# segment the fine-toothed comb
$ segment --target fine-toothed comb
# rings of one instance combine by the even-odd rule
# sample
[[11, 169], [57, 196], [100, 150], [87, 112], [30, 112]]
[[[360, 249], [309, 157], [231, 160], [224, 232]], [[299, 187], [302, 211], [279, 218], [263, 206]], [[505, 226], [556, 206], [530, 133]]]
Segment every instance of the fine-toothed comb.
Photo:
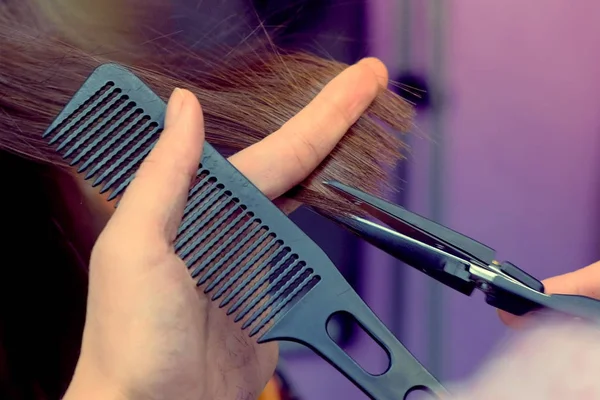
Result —
[[[175, 244], [175, 251], [185, 262], [198, 285], [231, 316], [260, 343], [277, 340], [297, 342], [309, 347], [340, 371], [370, 397], [379, 400], [402, 400], [413, 390], [427, 390], [439, 396], [447, 393], [440, 384], [391, 333], [354, 291], [323, 251], [252, 184], [209, 144], [205, 142], [202, 160], [189, 194], [188, 201]], [[124, 192], [144, 158], [154, 146], [162, 130], [167, 105], [131, 72], [116, 64], [106, 64], [95, 70], [43, 135], [59, 153], [104, 192], [110, 193], [109, 199], [117, 199]], [[378, 375], [369, 374], [330, 338], [326, 327], [330, 318], [339, 313], [350, 314], [388, 354], [390, 361], [385, 373]]]

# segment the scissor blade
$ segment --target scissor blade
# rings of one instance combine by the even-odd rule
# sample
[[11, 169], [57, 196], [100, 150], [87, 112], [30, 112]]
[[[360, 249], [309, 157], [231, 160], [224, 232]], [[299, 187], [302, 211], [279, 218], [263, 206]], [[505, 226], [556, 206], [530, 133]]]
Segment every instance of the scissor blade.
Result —
[[455, 289], [466, 295], [471, 295], [475, 288], [475, 284], [468, 279], [468, 274], [463, 276], [452, 267], [452, 273], [446, 271], [448, 263], [454, 263], [454, 267], [460, 262], [451, 256], [436, 248], [431, 247], [410, 237], [406, 236], [375, 223], [356, 216], [326, 216], [363, 239], [401, 261], [415, 268], [446, 285]]
[[329, 181], [324, 183], [373, 216], [400, 233], [418, 240], [468, 261], [477, 261], [489, 266], [495, 259], [495, 250], [483, 244], [394, 204], [388, 202], [382, 199], [336, 181]]

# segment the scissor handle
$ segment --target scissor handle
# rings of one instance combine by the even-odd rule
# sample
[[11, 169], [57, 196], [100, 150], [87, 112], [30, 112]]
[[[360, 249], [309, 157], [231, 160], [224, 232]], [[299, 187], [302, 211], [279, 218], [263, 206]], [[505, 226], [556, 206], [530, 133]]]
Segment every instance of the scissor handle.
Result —
[[[501, 290], [519, 299], [525, 309], [527, 305], [531, 305], [531, 310], [543, 308], [554, 311], [573, 317], [580, 318], [596, 323], [600, 323], [600, 300], [578, 295], [560, 294], [554, 294], [548, 295], [538, 291], [523, 286], [517, 285], [502, 276], [497, 276], [494, 280], [494, 285], [497, 290]], [[505, 306], [508, 304], [500, 304]]]
[[[542, 306], [537, 302], [529, 300], [515, 293], [511, 290], [506, 290], [495, 285], [492, 290], [486, 293], [486, 301], [489, 305], [518, 316], [524, 315], [538, 309]], [[509, 262], [502, 262], [504, 263], [494, 265], [502, 272], [536, 292], [543, 293], [545, 289], [543, 283], [531, 275]]]

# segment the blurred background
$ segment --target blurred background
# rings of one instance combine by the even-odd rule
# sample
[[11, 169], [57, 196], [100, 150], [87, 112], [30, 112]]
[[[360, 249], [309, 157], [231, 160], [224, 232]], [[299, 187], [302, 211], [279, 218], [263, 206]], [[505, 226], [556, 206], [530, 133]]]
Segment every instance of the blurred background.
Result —
[[[389, 67], [391, 78], [428, 91], [421, 99], [409, 98], [419, 106], [418, 126], [410, 137], [410, 159], [397, 171], [397, 183], [402, 190], [397, 202], [498, 249], [498, 259], [507, 259], [541, 278], [580, 268], [600, 258], [598, 242], [600, 159], [600, 52], [596, 43], [600, 35], [600, 3], [595, 1], [541, 0], [452, 0], [254, 0], [206, 1], [179, 0], [176, 17], [197, 15], [189, 34], [190, 45], [203, 46], [212, 32], [226, 32], [219, 40], [234, 42], [247, 38], [262, 20], [265, 29], [279, 28], [275, 41], [285, 48], [303, 48], [350, 64], [365, 56], [379, 56]], [[494, 310], [479, 296], [470, 299], [443, 287], [302, 209], [293, 218], [324, 248], [371, 307], [424, 365], [446, 382], [464, 378], [477, 369], [505, 332]], [[366, 398], [330, 366], [306, 350], [284, 346], [281, 365], [301, 399]], [[340, 342], [363, 365], [376, 367], [384, 360], [374, 344], [344, 321], [339, 321], [337, 334]], [[210, 33], [199, 38], [197, 29]]]

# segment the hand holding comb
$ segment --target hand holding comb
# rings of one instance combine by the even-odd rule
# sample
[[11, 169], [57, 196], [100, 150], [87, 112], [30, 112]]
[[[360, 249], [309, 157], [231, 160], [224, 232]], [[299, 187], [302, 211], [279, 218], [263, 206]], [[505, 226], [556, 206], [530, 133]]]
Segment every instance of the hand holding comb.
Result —
[[[293, 341], [309, 347], [335, 367], [370, 397], [377, 400], [405, 398], [411, 390], [426, 388], [440, 396], [446, 392], [439, 383], [388, 330], [350, 286], [324, 252], [238, 171], [209, 144], [205, 143], [201, 164], [189, 193], [188, 201], [175, 244], [175, 250], [188, 267], [198, 286], [245, 330], [260, 343], [277, 340]], [[166, 107], [165, 103], [131, 72], [115, 64], [107, 64], [96, 69], [43, 135], [60, 154], [104, 192], [110, 193], [109, 199], [116, 199], [124, 192], [144, 158], [154, 146], [162, 130]], [[386, 372], [376, 376], [365, 371], [329, 337], [326, 328], [328, 320], [337, 313], [348, 313], [389, 353], [390, 365]]]

